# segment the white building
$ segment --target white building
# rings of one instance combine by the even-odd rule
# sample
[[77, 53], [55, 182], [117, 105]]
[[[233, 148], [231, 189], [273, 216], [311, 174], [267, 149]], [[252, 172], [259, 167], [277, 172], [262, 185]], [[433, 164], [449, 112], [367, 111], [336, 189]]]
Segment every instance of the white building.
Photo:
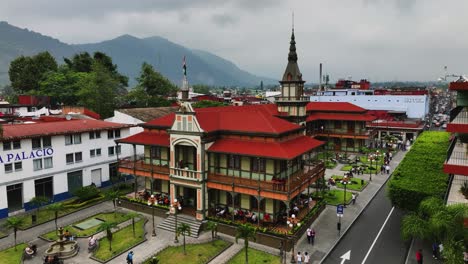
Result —
[[85, 120], [76, 120], [41, 122], [30, 124], [3, 124], [0, 134], [0, 219], [19, 212], [31, 209], [30, 200], [36, 196], [45, 196], [54, 202], [69, 198], [75, 189], [93, 184], [99, 187], [110, 185], [110, 176], [117, 172], [117, 158], [129, 156], [133, 153], [131, 146], [117, 146], [114, 140], [129, 136], [129, 129], [132, 125], [114, 123], [98, 120], [89, 119]]
[[351, 95], [343, 91], [345, 90], [328, 90], [326, 94], [319, 96], [310, 96], [310, 102], [348, 102], [368, 110], [382, 110], [398, 112], [405, 112], [408, 118], [424, 118], [429, 113], [430, 101], [428, 95], [365, 95], [356, 93]]

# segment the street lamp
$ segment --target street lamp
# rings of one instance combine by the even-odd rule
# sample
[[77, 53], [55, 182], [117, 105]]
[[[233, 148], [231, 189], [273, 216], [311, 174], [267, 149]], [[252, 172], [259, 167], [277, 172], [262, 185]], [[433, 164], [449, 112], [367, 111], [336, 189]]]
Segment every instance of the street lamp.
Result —
[[152, 207], [152, 236], [156, 236], [155, 226], [154, 217], [154, 209], [156, 201], [156, 199], [154, 195], [152, 194], [147, 203], [147, 204], [149, 204], [147, 205]]
[[174, 243], [178, 243], [177, 229], [177, 225], [178, 217], [177, 219], [178, 210], [182, 210], [182, 207], [176, 198], [175, 198], [173, 203], [172, 206], [175, 218], [175, 236]]
[[372, 165], [374, 158], [373, 156], [375, 155], [371, 153], [368, 156], [368, 160], [370, 161], [369, 174], [369, 181], [372, 181]]
[[346, 190], [348, 182], [348, 178], [342, 178], [344, 179], [339, 182], [344, 185], [344, 199], [343, 206], [346, 207]]
[[[296, 218], [295, 214], [292, 214], [291, 217], [289, 217], [286, 223], [291, 229], [291, 230], [296, 226], [300, 227], [301, 225], [301, 224], [297, 218]], [[295, 258], [295, 252], [294, 248], [295, 244], [293, 240], [292, 242], [292, 252], [291, 259], [290, 263], [296, 263]]]

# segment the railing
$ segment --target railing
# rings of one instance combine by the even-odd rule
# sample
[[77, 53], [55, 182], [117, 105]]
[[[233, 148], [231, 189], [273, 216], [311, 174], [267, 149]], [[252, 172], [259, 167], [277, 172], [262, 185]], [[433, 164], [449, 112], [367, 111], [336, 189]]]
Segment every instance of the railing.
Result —
[[306, 96], [277, 96], [276, 98], [275, 96], [275, 101], [309, 101], [310, 98]]
[[369, 136], [372, 132], [372, 130], [366, 129], [356, 129], [352, 130], [344, 129], [323, 129], [325, 130], [319, 129], [315, 129], [310, 131], [312, 136], [313, 135], [317, 135], [326, 136], [339, 134], [340, 135], [346, 135], [355, 136], [353, 135], [360, 136]]
[[[245, 178], [223, 175], [215, 173], [208, 173], [208, 181], [212, 182], [216, 182], [228, 185], [232, 185], [251, 189], [267, 191], [288, 192], [288, 179], [280, 180], [270, 180], [266, 181], [249, 179]], [[293, 174], [289, 176], [289, 189], [291, 193], [305, 184], [311, 183], [316, 180], [320, 176], [320, 172], [324, 170], [324, 166], [323, 162], [319, 161], [317, 162], [304, 165], [304, 169]]]
[[182, 177], [193, 179], [198, 179], [199, 177], [198, 178], [199, 173], [196, 171], [188, 169], [180, 168], [172, 168], [171, 166], [171, 176]]
[[452, 122], [463, 109], [465, 107], [461, 106], [458, 106], [456, 107], [451, 110], [450, 111], [450, 122]]
[[457, 115], [456, 115], [452, 121], [452, 118], [450, 124], [468, 124], [468, 111], [463, 107]]
[[447, 164], [454, 165], [468, 166], [468, 153], [465, 151], [458, 151], [454, 150], [451, 154], [449, 159], [447, 160]]
[[447, 151], [447, 157], [446, 161], [448, 162], [448, 160], [449, 160], [454, 149], [457, 143], [458, 139], [458, 138], [455, 137], [450, 144], [450, 145]]
[[376, 121], [372, 121], [368, 126], [375, 127], [400, 127], [417, 128], [423, 125], [423, 121], [422, 120], [412, 121], [396, 121], [378, 120], [374, 120]]
[[145, 157], [140, 155], [141, 156], [137, 156], [137, 158], [135, 162], [133, 157], [129, 158], [121, 159], [119, 161], [119, 168], [131, 169], [132, 170], [136, 169], [138, 171], [142, 171], [149, 172], [153, 171], [154, 173], [169, 174], [169, 167], [166, 165], [163, 166], [159, 165], [152, 165], [148, 163], [145, 162]]

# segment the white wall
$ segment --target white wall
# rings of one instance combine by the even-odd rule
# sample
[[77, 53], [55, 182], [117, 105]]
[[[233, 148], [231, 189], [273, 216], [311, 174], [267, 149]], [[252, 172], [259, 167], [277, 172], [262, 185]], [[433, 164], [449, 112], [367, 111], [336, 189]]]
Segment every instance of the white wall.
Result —
[[[131, 124], [136, 125], [140, 124], [145, 123], [145, 122], [139, 119], [133, 117], [129, 115], [123, 113], [116, 110], [114, 110], [114, 116], [104, 120], [106, 121], [124, 124]], [[138, 127], [131, 127], [129, 131], [129, 135], [128, 136], [134, 135], [138, 133], [142, 132], [145, 130], [141, 127], [136, 126]], [[144, 146], [140, 145], [137, 145], [136, 148], [137, 155], [141, 155], [144, 154]], [[121, 144], [122, 146], [122, 151], [124, 154], [123, 147], [127, 148], [131, 150], [131, 155], [133, 155], [133, 149], [131, 145], [129, 144]]]
[[410, 118], [424, 118], [429, 111], [429, 99], [427, 95], [358, 95], [354, 96], [310, 96], [310, 102], [348, 102], [368, 110], [380, 110], [401, 111], [405, 111], [409, 119]]

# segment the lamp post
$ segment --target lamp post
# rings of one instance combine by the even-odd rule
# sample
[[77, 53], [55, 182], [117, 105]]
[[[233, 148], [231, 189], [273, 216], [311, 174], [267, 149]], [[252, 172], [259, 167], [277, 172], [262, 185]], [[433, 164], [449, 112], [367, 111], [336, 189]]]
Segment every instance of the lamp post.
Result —
[[[289, 217], [287, 221], [287, 225], [291, 228], [291, 230], [296, 226], [300, 227], [301, 225], [301, 224], [297, 218], [296, 218], [295, 214], [292, 214], [291, 217]], [[291, 235], [292, 245], [292, 252], [291, 259], [290, 263], [296, 263], [295, 258], [295, 251], [294, 249], [295, 243]]]
[[370, 181], [372, 181], [372, 168], [373, 162], [375, 158], [375, 154], [371, 153], [368, 155], [368, 159], [370, 162], [369, 175], [370, 173], [369, 180]]
[[339, 182], [344, 185], [344, 198], [343, 205], [346, 209], [346, 192], [348, 181], [348, 179], [342, 178], [344, 179]]
[[152, 194], [150, 197], [150, 198], [147, 203], [149, 207], [150, 205], [152, 209], [152, 236], [156, 236], [155, 226], [154, 219], [154, 209], [156, 201], [156, 199], [154, 195]]
[[175, 236], [174, 243], [179, 243], [177, 233], [178, 217], [177, 219], [178, 210], [182, 210], [182, 208], [179, 201], [175, 198], [173, 203], [172, 206], [174, 211], [175, 221]]

